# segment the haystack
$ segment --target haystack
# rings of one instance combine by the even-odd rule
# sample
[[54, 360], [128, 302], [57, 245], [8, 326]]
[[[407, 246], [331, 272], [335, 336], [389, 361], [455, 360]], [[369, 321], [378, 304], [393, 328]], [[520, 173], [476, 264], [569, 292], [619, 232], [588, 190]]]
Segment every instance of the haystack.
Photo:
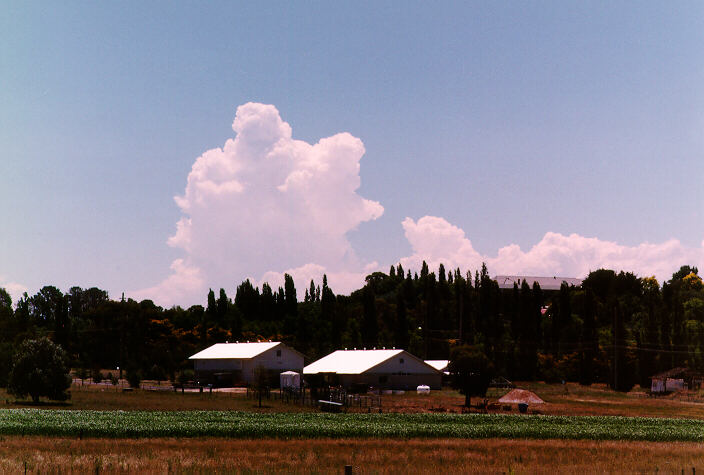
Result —
[[534, 393], [530, 391], [521, 389], [513, 389], [505, 395], [498, 400], [499, 403], [506, 404], [518, 404], [522, 403], [529, 404], [541, 404], [545, 402], [542, 399]]

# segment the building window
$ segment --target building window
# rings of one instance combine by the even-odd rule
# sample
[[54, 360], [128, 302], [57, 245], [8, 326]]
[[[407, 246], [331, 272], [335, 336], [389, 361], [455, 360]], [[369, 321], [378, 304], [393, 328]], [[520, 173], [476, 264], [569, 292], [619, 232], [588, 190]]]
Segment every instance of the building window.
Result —
[[400, 364], [404, 364], [404, 358], [400, 358]]
[[279, 357], [281, 357], [281, 353], [282, 353], [280, 349], [279, 348], [276, 352], [276, 356]]

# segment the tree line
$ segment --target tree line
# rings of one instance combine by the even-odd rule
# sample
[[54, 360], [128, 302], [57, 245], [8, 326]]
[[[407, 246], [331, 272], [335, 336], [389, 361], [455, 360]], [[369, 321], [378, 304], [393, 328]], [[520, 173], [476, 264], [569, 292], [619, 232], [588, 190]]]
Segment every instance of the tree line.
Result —
[[112, 299], [102, 289], [73, 287], [65, 293], [53, 286], [45, 286], [34, 295], [24, 294], [15, 304], [5, 290], [0, 288], [0, 385], [6, 385], [14, 350], [24, 340], [47, 337], [64, 348], [73, 368], [119, 368], [141, 375], [146, 378], [166, 379], [189, 367], [188, 356], [212, 344], [227, 341], [283, 341], [305, 354], [307, 363], [340, 348], [403, 348], [424, 359], [447, 359], [461, 347], [481, 356], [494, 374], [517, 380], [578, 381], [584, 384], [602, 381], [619, 390], [628, 390], [636, 384], [648, 386], [650, 375], [681, 365], [704, 371], [704, 287], [696, 267], [682, 266], [662, 287], [655, 278], [604, 269], [591, 272], [580, 287], [563, 284], [558, 291], [542, 290], [538, 284], [525, 281], [503, 290], [483, 266], [473, 273], [446, 269], [442, 264], [432, 273], [424, 261], [419, 273], [393, 266], [386, 272], [368, 274], [364, 286], [348, 295], [335, 295], [324, 275], [319, 285], [312, 281], [300, 291], [290, 275], [285, 275], [284, 286], [274, 289], [266, 283], [259, 287], [246, 280], [236, 287], [232, 299], [224, 289], [208, 292], [205, 306], [161, 308], [150, 300]]

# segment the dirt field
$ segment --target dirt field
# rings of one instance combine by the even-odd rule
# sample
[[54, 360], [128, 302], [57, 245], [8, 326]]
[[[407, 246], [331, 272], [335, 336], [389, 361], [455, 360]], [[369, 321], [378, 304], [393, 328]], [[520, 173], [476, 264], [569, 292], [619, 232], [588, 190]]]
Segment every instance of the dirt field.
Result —
[[[551, 415], [602, 415], [687, 418], [704, 419], [704, 398], [696, 394], [674, 394], [664, 397], [648, 397], [646, 393], [638, 388], [628, 393], [621, 393], [610, 390], [603, 385], [581, 386], [575, 383], [559, 384], [532, 383], [516, 383], [519, 387], [536, 392], [547, 404], [529, 406], [529, 412]], [[154, 391], [138, 390], [126, 392], [110, 385], [79, 385], [72, 386], [70, 402], [55, 404], [42, 404], [43, 408], [110, 410], [232, 410], [260, 412], [288, 412], [315, 411], [310, 407], [284, 403], [275, 398], [264, 400], [261, 410], [255, 400], [246, 398], [245, 392], [194, 392], [183, 394], [170, 391]], [[411, 392], [401, 395], [381, 395], [382, 412], [414, 413], [424, 412], [447, 413], [459, 413], [463, 411], [464, 396], [449, 388], [426, 395], [419, 395]], [[20, 407], [29, 406], [28, 402], [17, 402], [0, 388], [0, 405], [4, 401], [4, 407]], [[490, 389], [487, 399], [494, 402], [508, 390]], [[516, 413], [517, 407], [513, 404], [508, 412], [502, 406], [489, 412]], [[473, 399], [473, 404], [480, 399]], [[369, 410], [363, 407], [362, 412]]]
[[692, 473], [692, 467], [698, 474], [704, 470], [704, 444], [677, 443], [501, 440], [332, 440], [241, 440], [207, 439], [184, 440], [170, 439], [124, 440], [94, 439], [84, 440], [36, 437], [13, 437], [0, 440], [0, 473], [22, 473], [26, 462], [28, 472], [72, 472], [97, 473], [133, 472], [148, 473], [232, 471], [254, 473], [289, 472], [304, 473], [342, 473], [345, 465], [352, 465], [355, 473], [465, 473], [469, 472], [520, 473], [555, 471], [560, 473], [611, 472], [639, 472]]

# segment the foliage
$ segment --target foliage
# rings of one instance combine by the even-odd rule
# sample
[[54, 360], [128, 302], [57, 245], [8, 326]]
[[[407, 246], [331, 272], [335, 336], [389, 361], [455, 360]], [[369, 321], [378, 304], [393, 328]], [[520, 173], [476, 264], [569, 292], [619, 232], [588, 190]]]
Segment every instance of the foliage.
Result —
[[91, 376], [92, 382], [97, 384], [103, 381], [104, 377], [99, 368], [94, 368], [92, 372], [91, 371]]
[[454, 378], [454, 384], [466, 398], [465, 406], [469, 406], [469, 398], [472, 396], [485, 396], [490, 382], [494, 375], [494, 369], [488, 358], [480, 348], [467, 345], [463, 345], [451, 349], [449, 370]]
[[510, 438], [674, 441], [704, 442], [704, 421], [698, 420], [655, 418], [632, 418], [601, 416], [549, 416], [426, 414], [344, 414], [298, 413], [253, 413], [222, 411], [167, 412], [161, 411], [82, 411], [72, 410], [0, 409], [0, 435], [78, 436], [135, 438], [140, 437], [216, 437], [247, 438], [348, 438], [353, 437], [394, 438]]
[[212, 344], [225, 341], [280, 340], [304, 353], [310, 362], [340, 348], [401, 347], [424, 359], [450, 359], [450, 348], [465, 345], [480, 347], [498, 374], [512, 380], [576, 380], [586, 385], [599, 381], [624, 390], [637, 383], [648, 387], [650, 375], [681, 365], [704, 372], [704, 287], [695, 267], [683, 265], [662, 288], [654, 277], [639, 277], [631, 273], [599, 268], [588, 275], [580, 288], [563, 284], [559, 291], [542, 289], [531, 282], [520, 282], [513, 288], [500, 288], [485, 266], [475, 270], [447, 269], [441, 263], [435, 271], [424, 262], [419, 272], [399, 266], [367, 276], [364, 286], [348, 295], [335, 294], [325, 275], [298, 291], [291, 275], [285, 275], [282, 288], [244, 280], [229, 297], [225, 289], [212, 289], [204, 296], [205, 306], [162, 308], [150, 301], [110, 300], [105, 290], [73, 287], [65, 294], [51, 285], [32, 295], [24, 295], [13, 308], [8, 293], [0, 290], [0, 384], [3, 378], [3, 348], [16, 347], [21, 341], [50, 335], [65, 348], [74, 367], [85, 365], [107, 368], [129, 368], [159, 380], [188, 368], [188, 356]]
[[63, 401], [70, 397], [67, 391], [71, 384], [70, 369], [67, 362], [67, 357], [63, 349], [58, 345], [46, 338], [35, 340], [27, 340], [22, 343], [14, 356], [12, 369], [9, 377], [8, 392], [20, 398], [30, 395], [34, 402], [38, 402], [40, 397], [46, 397], [50, 399]]
[[133, 388], [139, 388], [142, 378], [141, 371], [135, 368], [131, 368], [127, 370], [126, 377], [128, 384]]

